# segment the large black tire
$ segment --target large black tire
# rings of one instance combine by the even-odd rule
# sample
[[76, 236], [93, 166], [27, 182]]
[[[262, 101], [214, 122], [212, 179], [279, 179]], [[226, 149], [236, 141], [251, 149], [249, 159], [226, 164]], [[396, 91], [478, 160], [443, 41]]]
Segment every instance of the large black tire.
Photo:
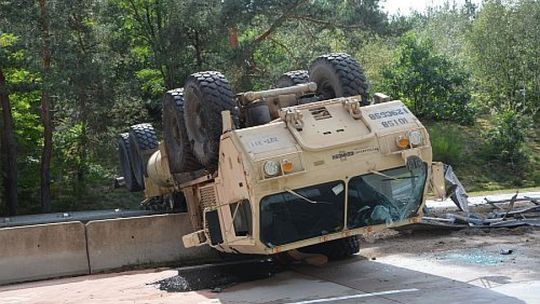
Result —
[[140, 185], [144, 185], [144, 177], [147, 173], [147, 163], [150, 157], [158, 149], [159, 141], [158, 143], [157, 135], [152, 125], [148, 123], [142, 123], [130, 127], [129, 133], [130, 137], [131, 157], [131, 162], [135, 178]]
[[367, 79], [360, 64], [353, 59], [350, 55], [342, 53], [335, 53], [318, 57], [311, 65], [309, 71], [310, 81], [315, 82], [318, 86], [317, 91], [321, 100], [331, 99], [339, 97], [362, 96], [362, 105], [368, 105], [368, 86]]
[[219, 142], [222, 131], [222, 121], [221, 112], [227, 110], [231, 113], [235, 127], [238, 126], [238, 113], [232, 90], [228, 82], [220, 72], [209, 71], [192, 74], [187, 80], [184, 87], [184, 98], [185, 96], [184, 113], [185, 123], [187, 132], [193, 152], [198, 161], [209, 171], [214, 171], [217, 169], [219, 153]]
[[306, 253], [311, 253], [322, 254], [327, 256], [329, 260], [335, 260], [342, 259], [347, 257], [352, 256], [358, 252], [360, 248], [359, 240], [358, 236], [352, 236], [344, 238], [330, 241], [306, 247], [298, 249], [300, 251]]
[[296, 70], [294, 71], [290, 71], [283, 74], [278, 80], [276, 84], [276, 88], [281, 88], [293, 86], [300, 84], [308, 83], [309, 81], [309, 74], [307, 70]]
[[193, 171], [202, 168], [201, 164], [197, 160], [193, 154], [187, 133], [184, 121], [184, 99], [183, 88], [176, 88], [165, 93], [163, 101], [163, 111], [162, 118], [164, 141], [169, 167], [171, 173], [179, 173]]
[[143, 185], [139, 184], [136, 179], [133, 172], [131, 161], [131, 148], [129, 140], [129, 133], [121, 133], [118, 141], [118, 145], [119, 157], [121, 169], [123, 175], [126, 188], [131, 192], [136, 192], [140, 191], [144, 189]]

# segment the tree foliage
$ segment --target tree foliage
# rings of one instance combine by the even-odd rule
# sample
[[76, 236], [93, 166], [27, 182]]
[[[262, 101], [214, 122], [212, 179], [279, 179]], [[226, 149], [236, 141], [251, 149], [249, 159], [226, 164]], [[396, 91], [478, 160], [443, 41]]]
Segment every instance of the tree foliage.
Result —
[[524, 115], [511, 109], [508, 109], [497, 113], [492, 117], [493, 123], [493, 127], [483, 135], [486, 139], [486, 144], [484, 148], [485, 154], [488, 158], [497, 160], [503, 163], [507, 164], [519, 174], [523, 173], [524, 166], [528, 161], [528, 157], [525, 152], [525, 143], [527, 134], [531, 121]]
[[[44, 133], [40, 103], [44, 95], [48, 96], [52, 131], [52, 155], [50, 171], [52, 210], [83, 209], [97, 206], [95, 201], [117, 203], [127, 193], [113, 194], [109, 181], [117, 175], [116, 136], [130, 125], [150, 120], [160, 129], [162, 93], [167, 89], [180, 87], [191, 73], [206, 70], [220, 70], [232, 82], [235, 92], [270, 88], [281, 74], [289, 70], [306, 69], [313, 58], [328, 52], [348, 52], [363, 64], [374, 91], [383, 91], [403, 100], [422, 118], [437, 120], [451, 120], [466, 124], [474, 122], [475, 109], [495, 115], [494, 131], [484, 137], [496, 147], [523, 147], [523, 136], [513, 136], [518, 142], [502, 143], [514, 128], [527, 131], [527, 125], [513, 124], [515, 115], [522, 118], [537, 113], [540, 99], [540, 4], [534, 0], [520, 0], [511, 3], [489, 0], [479, 9], [466, 0], [464, 6], [444, 5], [422, 14], [389, 17], [381, 10], [380, 0], [211, 0], [207, 1], [189, 0], [1, 0], [0, 5], [0, 68], [7, 77], [1, 88], [8, 98], [13, 120], [13, 142], [8, 145], [15, 152], [18, 182], [16, 191], [20, 198], [20, 209], [24, 212], [39, 212], [40, 167]], [[489, 151], [494, 158], [517, 154], [506, 149]], [[44, 45], [50, 52], [50, 65], [44, 65]], [[5, 177], [9, 171], [4, 161], [0, 165], [0, 173]], [[0, 126], [4, 132], [7, 125], [1, 120]], [[5, 202], [6, 190], [0, 196]]]
[[418, 116], [436, 120], [450, 120], [468, 124], [472, 124], [475, 115], [470, 105], [471, 99], [468, 84], [468, 76], [464, 73], [458, 67], [445, 57], [434, 52], [431, 40], [420, 41], [412, 32], [402, 37], [399, 43], [399, 49], [393, 63], [384, 70], [383, 74], [385, 85], [389, 93], [395, 98], [399, 98], [409, 105]]
[[473, 67], [475, 80], [479, 88], [479, 92], [483, 103], [493, 109], [502, 110], [510, 109], [515, 112], [525, 110], [529, 113], [536, 113], [540, 107], [540, 2], [533, 0], [521, 0], [512, 5], [507, 5], [500, 1], [490, 1], [485, 2], [474, 23], [468, 40]]

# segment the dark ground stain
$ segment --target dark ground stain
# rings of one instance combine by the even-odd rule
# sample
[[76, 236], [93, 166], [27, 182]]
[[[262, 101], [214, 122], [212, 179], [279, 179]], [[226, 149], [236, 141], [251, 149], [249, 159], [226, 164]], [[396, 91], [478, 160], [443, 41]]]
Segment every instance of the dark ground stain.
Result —
[[169, 292], [180, 292], [195, 291], [205, 289], [211, 289], [215, 292], [219, 292], [226, 288], [242, 282], [264, 279], [271, 277], [276, 273], [282, 271], [283, 267], [278, 263], [271, 259], [259, 259], [255, 260], [240, 261], [185, 267], [178, 269], [178, 275], [150, 284], [157, 285], [159, 289]]

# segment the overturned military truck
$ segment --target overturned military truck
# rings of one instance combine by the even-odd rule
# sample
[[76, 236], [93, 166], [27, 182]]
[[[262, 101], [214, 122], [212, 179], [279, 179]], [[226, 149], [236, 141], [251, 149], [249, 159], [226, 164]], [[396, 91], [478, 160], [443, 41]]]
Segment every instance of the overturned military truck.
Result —
[[432, 163], [432, 152], [428, 133], [422, 124], [400, 100], [392, 101], [382, 94], [375, 94], [373, 101], [369, 101], [367, 80], [360, 65], [348, 54], [328, 54], [315, 59], [308, 71], [301, 70], [284, 73], [273, 89], [233, 94], [229, 83], [221, 73], [213, 71], [191, 74], [184, 87], [166, 92], [163, 101], [163, 141], [159, 142], [151, 124], [140, 124], [131, 127], [129, 132], [121, 135], [119, 142], [123, 181], [130, 191], [145, 191], [145, 204], [165, 204], [188, 211], [194, 232], [182, 237], [185, 247], [208, 245], [222, 252], [269, 255], [297, 250], [301, 252], [323, 254], [330, 258], [339, 258], [356, 253], [359, 249], [358, 236], [365, 233], [414, 223], [420, 220], [428, 186], [439, 196], [445, 195], [441, 163]]

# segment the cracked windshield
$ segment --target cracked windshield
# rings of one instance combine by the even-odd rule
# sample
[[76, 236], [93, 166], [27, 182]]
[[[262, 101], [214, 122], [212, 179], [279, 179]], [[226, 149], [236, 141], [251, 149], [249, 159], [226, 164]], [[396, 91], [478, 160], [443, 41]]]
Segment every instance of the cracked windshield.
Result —
[[380, 224], [388, 224], [408, 218], [415, 214], [422, 200], [422, 196], [426, 177], [426, 166], [423, 162], [421, 166], [410, 171], [404, 167], [366, 175], [354, 177], [349, 181], [348, 190], [348, 213], [347, 211], [348, 228], [356, 228], [369, 225]]

